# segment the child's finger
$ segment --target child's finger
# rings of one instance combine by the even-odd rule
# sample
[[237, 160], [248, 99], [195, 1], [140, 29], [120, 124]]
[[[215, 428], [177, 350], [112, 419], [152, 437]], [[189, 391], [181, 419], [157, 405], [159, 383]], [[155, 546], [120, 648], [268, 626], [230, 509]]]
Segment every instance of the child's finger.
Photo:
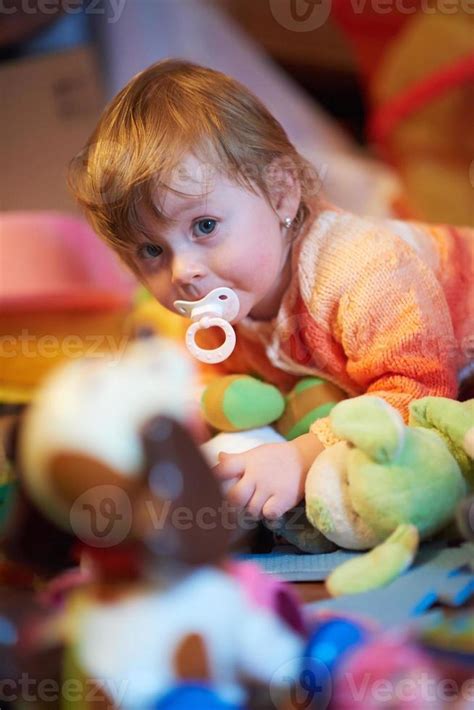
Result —
[[232, 478], [243, 473], [245, 469], [245, 458], [240, 454], [228, 454], [224, 452], [220, 452], [218, 455], [218, 464], [213, 469], [213, 473], [219, 478], [223, 480]]
[[240, 480], [241, 476], [236, 477], [223, 480], [219, 480], [219, 484], [221, 489], [222, 495], [226, 498], [227, 498], [227, 494], [231, 489]]
[[255, 492], [255, 483], [244, 476], [227, 492], [227, 499], [230, 504], [240, 509], [245, 508]]
[[257, 519], [262, 518], [262, 511], [265, 503], [268, 499], [268, 492], [262, 491], [257, 488], [249, 501], [246, 506], [247, 512], [253, 517]]
[[275, 520], [283, 516], [285, 512], [289, 509], [289, 506], [285, 506], [283, 501], [276, 496], [272, 495], [264, 504], [262, 510], [262, 515], [265, 519], [270, 520]]

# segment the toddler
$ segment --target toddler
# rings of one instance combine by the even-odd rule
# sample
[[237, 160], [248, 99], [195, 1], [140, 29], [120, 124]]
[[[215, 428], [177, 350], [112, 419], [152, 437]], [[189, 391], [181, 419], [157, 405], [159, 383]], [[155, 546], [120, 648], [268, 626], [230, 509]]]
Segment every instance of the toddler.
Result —
[[[313, 167], [294, 149], [280, 124], [246, 88], [224, 74], [180, 60], [165, 60], [138, 74], [108, 105], [86, 147], [71, 165], [71, 186], [96, 232], [113, 247], [163, 305], [172, 311], [175, 299], [198, 300], [217, 287], [231, 287], [240, 299], [240, 310], [236, 319], [237, 349], [218, 371], [254, 374], [288, 391], [300, 375], [318, 375], [338, 385], [350, 395], [376, 394], [397, 408], [406, 419], [410, 400], [428, 395], [456, 398], [460, 373], [473, 359], [474, 342], [473, 229], [362, 218], [325, 203], [319, 192], [320, 183]], [[302, 500], [306, 475], [316, 456], [335, 439], [328, 419], [320, 419], [311, 426], [310, 432], [289, 442], [260, 446], [240, 455], [222, 455], [215, 475], [235, 481], [228, 493], [229, 500], [257, 517], [276, 518]], [[205, 330], [209, 346], [214, 334]]]

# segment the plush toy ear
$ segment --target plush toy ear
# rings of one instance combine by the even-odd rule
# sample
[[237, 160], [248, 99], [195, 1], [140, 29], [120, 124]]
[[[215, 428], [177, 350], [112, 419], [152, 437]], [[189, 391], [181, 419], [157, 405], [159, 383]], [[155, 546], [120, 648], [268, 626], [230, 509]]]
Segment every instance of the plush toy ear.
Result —
[[446, 398], [429, 396], [411, 402], [409, 409], [409, 424], [433, 430], [443, 437], [471, 487], [474, 487], [474, 399], [462, 402]]
[[332, 427], [335, 434], [341, 438], [346, 440], [361, 450], [378, 463], [383, 464], [394, 460], [402, 450], [405, 438], [405, 425], [399, 413], [381, 398], [369, 395], [365, 395], [340, 402], [332, 409], [330, 416]]
[[463, 402], [441, 397], [424, 397], [410, 403], [409, 423], [413, 426], [420, 426], [434, 429], [450, 440], [452, 446], [462, 446], [463, 440], [466, 433], [473, 426], [474, 418], [474, 400]]
[[190, 434], [181, 424], [169, 417], [157, 416], [146, 423], [141, 432], [145, 458], [145, 472], [150, 501], [160, 510], [161, 525], [144, 530], [144, 544], [159, 557], [169, 557], [193, 565], [219, 563], [227, 552], [230, 538], [229, 526], [224, 526], [222, 514], [222, 497], [219, 484]]

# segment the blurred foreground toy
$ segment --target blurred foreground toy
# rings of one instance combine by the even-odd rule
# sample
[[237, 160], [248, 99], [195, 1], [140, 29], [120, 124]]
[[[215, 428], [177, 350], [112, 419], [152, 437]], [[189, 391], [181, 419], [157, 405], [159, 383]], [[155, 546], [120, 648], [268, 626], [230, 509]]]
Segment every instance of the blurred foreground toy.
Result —
[[306, 647], [301, 672], [301, 689], [298, 701], [291, 707], [330, 708], [336, 710], [377, 710], [382, 707], [388, 706], [405, 710], [441, 710], [446, 707], [440, 700], [437, 685], [443, 677], [436, 663], [418, 642], [417, 635], [407, 630], [382, 631], [373, 623], [363, 622], [355, 616], [324, 612], [316, 616], [315, 624]]
[[377, 710], [384, 705], [402, 710], [443, 710], [444, 704], [436, 691], [437, 685], [442, 681], [434, 663], [425, 652], [403, 637], [386, 635], [379, 638], [375, 636], [371, 641], [355, 649], [341, 665], [335, 685], [332, 703], [337, 710]]
[[182, 684], [172, 690], [153, 706], [153, 710], [188, 710], [191, 708], [194, 710], [245, 710], [242, 706], [224, 701], [210, 688], [204, 684]]
[[[17, 518], [21, 521], [20, 532], [8, 536], [5, 548], [12, 558], [20, 562], [24, 559], [53, 574], [75, 563], [71, 556], [70, 512], [63, 498], [78, 498], [91, 487], [92, 472], [98, 467], [119, 471], [125, 478], [131, 479], [143, 463], [139, 429], [147, 419], [161, 412], [183, 421], [194, 431], [198, 429], [199, 417], [198, 407], [193, 398], [194, 379], [193, 368], [180, 347], [164, 340], [147, 338], [134, 341], [118, 356], [110, 354], [99, 359], [91, 357], [67, 363], [51, 374], [38, 393], [34, 402], [24, 413], [17, 438], [16, 470], [23, 482], [28, 481], [28, 496], [23, 486], [19, 492], [15, 513], [8, 527], [13, 529]], [[67, 492], [56, 482], [62, 471], [68, 471]], [[85, 473], [90, 465], [91, 475]]]
[[[217, 705], [244, 705], [248, 700], [248, 686], [268, 688], [277, 669], [286, 664], [292, 670], [291, 677], [296, 679], [303, 646], [301, 614], [291, 594], [256, 571], [238, 571], [225, 560], [230, 534], [221, 517], [222, 496], [218, 484], [192, 436], [197, 412], [193, 389], [193, 366], [181, 348], [168, 342], [149, 338], [132, 343], [120, 360], [80, 361], [63, 366], [47, 381], [24, 418], [20, 432], [18, 457], [23, 501], [23, 515], [12, 516], [8, 537], [9, 549], [23, 552], [23, 561], [47, 562], [48, 548], [39, 559], [31, 542], [28, 549], [25, 529], [34, 536], [38, 514], [74, 542], [68, 546], [89, 573], [62, 594], [65, 602], [55, 618], [40, 625], [35, 640], [39, 652], [52, 643], [64, 643], [63, 679], [97, 685], [98, 696], [111, 707], [138, 709], [159, 706], [170, 693], [189, 697], [190, 686], [203, 684]], [[93, 702], [82, 698], [76, 708], [94, 707]], [[279, 694], [278, 684], [272, 682], [273, 693]]]
[[[69, 615], [65, 620], [71, 640], [70, 653], [74, 665], [91, 678], [108, 678], [107, 692], [113, 704], [131, 708], [148, 707], [179, 682], [207, 682], [222, 700], [237, 703], [246, 701], [244, 676], [264, 684], [269, 683], [275, 670], [283, 663], [296, 661], [301, 652], [301, 638], [283, 621], [267, 610], [254, 604], [221, 565], [226, 551], [228, 537], [217, 516], [221, 500], [218, 485], [183, 428], [163, 416], [148, 425], [144, 432], [144, 444], [148, 456], [145, 488], [131, 499], [133, 524], [131, 534], [114, 549], [114, 557], [122, 549], [136, 569], [136, 579], [128, 579], [124, 567], [113, 582], [108, 565], [109, 552], [103, 552], [95, 562], [100, 583], [75, 594], [68, 607]], [[204, 507], [217, 523], [202, 530], [196, 522], [183, 531], [173, 524], [173, 512], [186, 509], [195, 521]], [[162, 529], [153, 529], [140, 507], [146, 500], [159, 518], [171, 499], [168, 517]], [[124, 677], [128, 681], [124, 698], [117, 694]], [[131, 640], [140, 637], [140, 648], [135, 647]]]
[[372, 630], [355, 620], [341, 615], [318, 619], [311, 633], [304, 653], [301, 674], [306, 680], [305, 689], [312, 700], [312, 707], [327, 707], [333, 693], [333, 687], [342, 663], [358, 648], [367, 643], [371, 636]]

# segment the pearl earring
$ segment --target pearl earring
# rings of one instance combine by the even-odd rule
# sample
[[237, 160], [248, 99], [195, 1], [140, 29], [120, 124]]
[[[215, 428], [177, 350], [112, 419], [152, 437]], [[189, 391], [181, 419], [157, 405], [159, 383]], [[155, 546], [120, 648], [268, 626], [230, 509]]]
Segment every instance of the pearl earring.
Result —
[[288, 216], [284, 218], [283, 223], [283, 224], [287, 230], [288, 229], [291, 227], [293, 221], [291, 217]]

